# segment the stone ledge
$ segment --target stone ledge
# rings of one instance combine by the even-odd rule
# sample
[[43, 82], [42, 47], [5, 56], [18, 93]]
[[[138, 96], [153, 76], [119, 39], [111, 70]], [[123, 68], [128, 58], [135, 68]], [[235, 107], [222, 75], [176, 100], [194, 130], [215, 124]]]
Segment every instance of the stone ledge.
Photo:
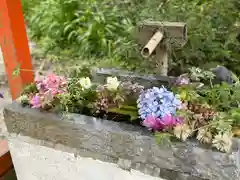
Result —
[[133, 169], [138, 170], [147, 174], [171, 180], [201, 180], [205, 179], [214, 180], [224, 180], [226, 179], [237, 180], [239, 176], [240, 162], [240, 142], [237, 138], [233, 140], [233, 149], [231, 153], [227, 154], [215, 151], [201, 147], [198, 143], [189, 141], [185, 143], [177, 142], [172, 143], [167, 146], [161, 146], [156, 143], [154, 137], [147, 131], [141, 127], [137, 127], [127, 124], [114, 122], [95, 118], [82, 115], [72, 114], [62, 117], [49, 113], [43, 113], [38, 110], [23, 108], [19, 104], [14, 103], [4, 109], [4, 116], [7, 127], [10, 134], [19, 134], [40, 140], [39, 144], [53, 148], [61, 149], [63, 151], [72, 151], [77, 156], [91, 157], [100, 160], [117, 164], [121, 168], [126, 170]]
[[176, 77], [167, 76], [150, 74], [147, 75], [143, 74], [138, 74], [134, 72], [120, 70], [112, 68], [113, 69], [105, 68], [96, 68], [92, 70], [93, 80], [97, 82], [104, 83], [106, 77], [111, 76], [115, 76], [119, 78], [119, 80], [124, 81], [129, 81], [129, 80], [136, 83], [136, 82], [142, 85], [146, 88], [150, 88], [154, 86], [159, 86], [163, 85], [168, 86], [174, 83], [176, 79]]

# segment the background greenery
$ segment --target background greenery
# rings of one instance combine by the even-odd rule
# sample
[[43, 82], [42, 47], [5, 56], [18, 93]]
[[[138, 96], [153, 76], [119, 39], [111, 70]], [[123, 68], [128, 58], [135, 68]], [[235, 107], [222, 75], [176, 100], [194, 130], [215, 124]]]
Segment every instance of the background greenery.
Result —
[[175, 74], [180, 73], [192, 65], [204, 68], [208, 68], [219, 64], [224, 65], [240, 75], [240, 42], [236, 38], [240, 31], [240, 0], [164, 0], [160, 1], [156, 0], [124, 0], [120, 1], [102, 0], [22, 0], [23, 8], [31, 38], [37, 42], [43, 51], [43, 53], [63, 61], [86, 62], [86, 58], [89, 64], [97, 64], [101, 66], [111, 66], [115, 67], [142, 70], [152, 70], [155, 66], [154, 62], [150, 63], [146, 60], [142, 59], [139, 54], [140, 50], [134, 39], [134, 29], [140, 21], [148, 19], [163, 21], [182, 21], [187, 23], [188, 27], [188, 42], [183, 49], [177, 51], [171, 50], [170, 73]]

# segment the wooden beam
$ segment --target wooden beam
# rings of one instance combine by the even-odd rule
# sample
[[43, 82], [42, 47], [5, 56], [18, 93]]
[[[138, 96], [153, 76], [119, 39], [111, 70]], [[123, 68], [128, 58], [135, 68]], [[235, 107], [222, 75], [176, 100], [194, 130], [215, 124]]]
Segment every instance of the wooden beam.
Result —
[[[28, 41], [25, 27], [24, 18], [21, 5], [21, 0], [1, 0], [0, 3], [0, 43], [5, 65], [5, 68], [7, 75], [9, 86], [12, 97], [12, 99], [16, 99], [21, 93], [25, 85], [30, 83], [34, 81], [34, 75], [29, 48], [28, 45]], [[17, 76], [12, 75], [17, 71], [15, 70], [20, 70]]]
[[13, 165], [10, 153], [8, 150], [8, 144], [6, 140], [0, 140], [0, 177], [1, 177], [6, 173], [12, 168], [13, 168]]

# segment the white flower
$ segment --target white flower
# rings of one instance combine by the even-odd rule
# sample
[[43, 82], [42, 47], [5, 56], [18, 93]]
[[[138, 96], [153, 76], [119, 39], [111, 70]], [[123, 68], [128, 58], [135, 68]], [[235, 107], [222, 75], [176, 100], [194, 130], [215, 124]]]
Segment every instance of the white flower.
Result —
[[116, 90], [118, 87], [120, 83], [120, 81], [118, 81], [117, 77], [109, 77], [107, 78], [107, 82], [106, 86], [108, 90]]
[[190, 137], [192, 134], [192, 130], [189, 125], [185, 124], [180, 124], [174, 127], [174, 134], [175, 136], [183, 141], [186, 141], [188, 137]]
[[91, 81], [89, 77], [84, 77], [86, 78], [80, 78], [79, 82], [82, 88], [85, 89], [89, 89], [92, 85]]
[[22, 104], [30, 102], [29, 101], [29, 99], [27, 95], [23, 95], [16, 99], [17, 102]]
[[232, 133], [222, 133], [224, 134], [219, 133], [219, 134], [215, 136], [212, 142], [213, 145], [211, 145], [220, 151], [225, 152], [229, 152], [231, 150], [232, 142]]
[[197, 140], [198, 140], [202, 143], [210, 144], [212, 141], [212, 135], [210, 131], [209, 132], [207, 128], [200, 128], [197, 133], [197, 138], [196, 136]]

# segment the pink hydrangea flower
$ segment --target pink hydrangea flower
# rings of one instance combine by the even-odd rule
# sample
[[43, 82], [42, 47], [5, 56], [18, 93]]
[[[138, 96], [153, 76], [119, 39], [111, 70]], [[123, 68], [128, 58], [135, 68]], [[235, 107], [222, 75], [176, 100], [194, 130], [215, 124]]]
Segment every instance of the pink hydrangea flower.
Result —
[[163, 129], [167, 128], [168, 127], [173, 127], [180, 123], [182, 123], [182, 119], [179, 117], [175, 117], [169, 114], [165, 115], [161, 120], [161, 123], [163, 127]]
[[163, 127], [161, 123], [160, 124], [161, 120], [160, 119], [153, 116], [154, 115], [149, 115], [142, 123], [142, 125], [152, 130], [157, 131], [162, 129]]
[[57, 94], [64, 93], [67, 91], [67, 83], [66, 79], [60, 76], [58, 76], [54, 74], [50, 74], [42, 79], [39, 79], [35, 81], [39, 93], [37, 94], [31, 99], [30, 104], [31, 104], [33, 108], [44, 108], [45, 105], [50, 103], [53, 101]]
[[55, 75], [56, 74], [51, 74], [49, 75], [43, 79], [41, 80], [36, 80], [36, 84], [38, 89], [40, 92], [44, 92], [49, 90], [53, 92], [54, 93], [63, 89], [66, 87], [67, 83], [66, 79], [63, 78], [63, 77]]
[[163, 130], [167, 128], [177, 126], [175, 125], [180, 124], [182, 123], [182, 119], [178, 117], [175, 117], [171, 115], [166, 114], [168, 115], [165, 115], [162, 119], [154, 117], [153, 115], [149, 115], [142, 123], [142, 125], [152, 130], [157, 131]]

